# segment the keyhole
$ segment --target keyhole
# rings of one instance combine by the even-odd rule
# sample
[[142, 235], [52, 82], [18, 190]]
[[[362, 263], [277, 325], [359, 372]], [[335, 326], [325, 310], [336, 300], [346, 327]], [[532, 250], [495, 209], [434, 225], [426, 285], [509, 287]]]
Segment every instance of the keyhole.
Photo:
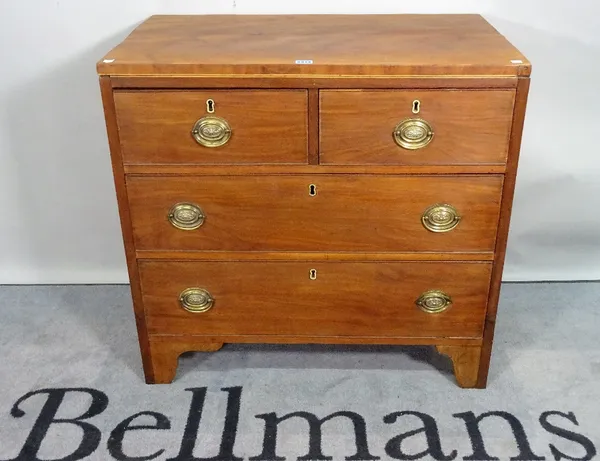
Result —
[[310, 268], [309, 275], [310, 280], [316, 280], [317, 278], [317, 270], [315, 269], [311, 269]]
[[412, 111], [414, 114], [418, 114], [420, 111], [420, 106], [421, 104], [419, 100], [414, 100], [413, 102]]
[[214, 100], [210, 99], [209, 98], [206, 102], [207, 108], [207, 112], [210, 113], [214, 113], [215, 107], [215, 105]]
[[314, 184], [310, 184], [309, 187], [309, 195], [312, 196], [316, 196], [317, 192], [316, 190], [316, 186]]

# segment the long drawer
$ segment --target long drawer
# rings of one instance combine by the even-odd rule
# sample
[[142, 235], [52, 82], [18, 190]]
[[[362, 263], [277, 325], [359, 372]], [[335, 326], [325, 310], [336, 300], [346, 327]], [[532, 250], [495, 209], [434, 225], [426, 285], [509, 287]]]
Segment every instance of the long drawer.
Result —
[[393, 165], [449, 165], [502, 164], [506, 162], [515, 94], [514, 90], [481, 91], [413, 90], [382, 91], [378, 90], [355, 90], [347, 91], [325, 90], [321, 92], [320, 111], [320, 160], [321, 164]]
[[137, 250], [173, 250], [270, 251], [322, 251], [491, 252], [494, 248], [501, 196], [502, 175], [473, 176], [319, 175], [250, 176], [190, 176], [174, 177], [128, 176], [127, 185], [135, 242]]
[[114, 97], [124, 164], [296, 164], [307, 163], [307, 94], [305, 90], [233, 90], [187, 91], [178, 90], [174, 91], [115, 91]]
[[482, 336], [491, 268], [488, 263], [339, 262], [163, 262], [140, 260], [139, 267], [149, 334], [246, 335], [305, 335], [447, 337], [475, 338]]

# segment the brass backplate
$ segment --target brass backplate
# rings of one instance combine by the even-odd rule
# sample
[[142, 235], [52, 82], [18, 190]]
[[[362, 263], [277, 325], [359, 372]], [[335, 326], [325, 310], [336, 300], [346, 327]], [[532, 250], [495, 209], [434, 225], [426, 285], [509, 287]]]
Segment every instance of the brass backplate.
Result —
[[204, 211], [196, 204], [186, 202], [176, 204], [170, 209], [167, 216], [170, 223], [175, 227], [182, 230], [193, 230], [202, 226], [205, 219]]
[[211, 115], [203, 117], [196, 122], [192, 130], [192, 134], [197, 143], [203, 146], [212, 148], [221, 146], [227, 143], [231, 137], [232, 131], [229, 124], [225, 119]]
[[422, 215], [422, 224], [428, 231], [439, 233], [448, 232], [454, 229], [459, 224], [461, 217], [456, 208], [448, 204], [435, 204], [426, 209]]
[[214, 300], [209, 292], [202, 288], [188, 288], [181, 293], [179, 299], [181, 306], [186, 310], [193, 313], [203, 313], [211, 309], [214, 304]]
[[440, 290], [428, 290], [420, 295], [416, 302], [417, 306], [427, 313], [440, 313], [448, 309], [452, 303], [452, 298], [444, 292]]
[[393, 132], [394, 141], [401, 147], [405, 149], [412, 150], [420, 149], [428, 145], [432, 141], [434, 134], [431, 125], [426, 121], [420, 118], [409, 118], [400, 122], [395, 128]]

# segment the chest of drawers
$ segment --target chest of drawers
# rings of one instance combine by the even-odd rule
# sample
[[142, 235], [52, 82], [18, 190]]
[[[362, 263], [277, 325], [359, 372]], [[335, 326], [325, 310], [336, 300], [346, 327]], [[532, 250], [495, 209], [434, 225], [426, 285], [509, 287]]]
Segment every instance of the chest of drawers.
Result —
[[429, 15], [310, 16], [153, 16], [97, 64], [98, 68], [139, 340], [147, 383], [168, 383], [175, 377], [178, 356], [185, 351], [216, 351], [225, 343], [317, 343], [431, 345], [452, 359], [458, 383], [464, 387], [486, 387], [531, 66], [528, 61], [479, 15]]

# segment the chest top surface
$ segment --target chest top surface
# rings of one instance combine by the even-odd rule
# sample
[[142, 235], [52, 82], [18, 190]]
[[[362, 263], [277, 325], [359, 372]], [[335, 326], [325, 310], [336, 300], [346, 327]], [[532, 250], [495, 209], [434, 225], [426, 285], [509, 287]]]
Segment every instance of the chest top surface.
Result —
[[408, 75], [526, 76], [530, 74], [530, 62], [480, 15], [209, 15], [179, 16], [152, 16], [133, 31], [126, 40], [111, 51], [98, 64], [98, 73], [102, 75], [129, 76], [208, 75], [254, 75], [258, 74], [297, 75], [399, 76]]

